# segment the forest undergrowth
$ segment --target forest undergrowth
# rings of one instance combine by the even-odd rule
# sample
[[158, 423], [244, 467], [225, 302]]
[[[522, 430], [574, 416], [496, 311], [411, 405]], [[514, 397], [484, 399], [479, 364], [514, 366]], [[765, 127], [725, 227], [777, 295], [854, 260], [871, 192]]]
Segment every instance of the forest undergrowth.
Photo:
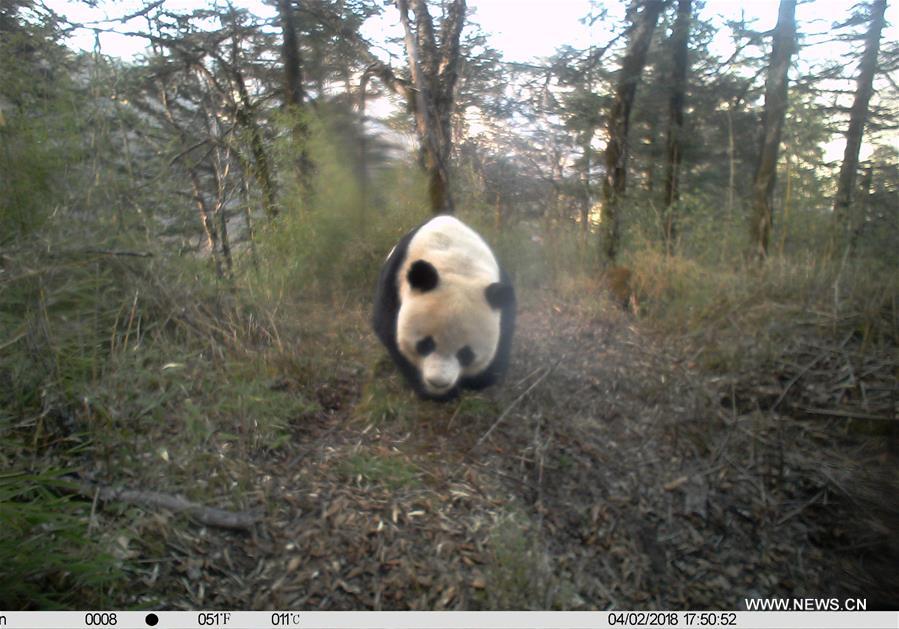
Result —
[[[824, 265], [774, 258], [754, 273], [718, 268], [644, 249], [630, 258], [640, 317], [621, 311], [596, 275], [548, 273], [565, 265], [536, 257], [524, 229], [521, 243], [508, 242], [522, 304], [512, 369], [503, 386], [444, 405], [419, 400], [405, 387], [368, 329], [368, 277], [347, 273], [301, 291], [286, 275], [213, 280], [206, 262], [120, 247], [81, 249], [45, 241], [3, 252], [2, 292], [2, 501], [5, 526], [0, 534], [4, 607], [343, 608], [737, 608], [744, 597], [838, 595], [868, 597], [870, 605], [895, 605], [895, 508], [896, 474], [896, 286], [874, 280], [860, 260]], [[216, 508], [243, 518], [229, 528], [202, 510]], [[153, 500], [156, 495], [190, 501], [187, 512]]]
[[[870, 608], [898, 609], [899, 521], [899, 419], [896, 86], [886, 78], [899, 57], [886, 29], [884, 0], [836, 8], [830, 37], [795, 17], [795, 1], [782, 0], [773, 31], [697, 3], [646, 3], [588, 15], [596, 40], [581, 51], [566, 44], [535, 64], [507, 63], [460, 1], [415, 5], [414, 28], [434, 23], [442, 51], [425, 31], [396, 42], [371, 40], [363, 26], [388, 15], [388, 3], [262, 3], [257, 7], [177, 7], [151, 1], [136, 13], [90, 22], [31, 0], [12, 0], [0, 11], [0, 609], [739, 609], [758, 597], [862, 597]], [[509, 373], [501, 385], [442, 404], [419, 400], [406, 386], [369, 328], [372, 294], [384, 257], [410, 227], [450, 210], [482, 234], [513, 277], [520, 307]], [[132, 21], [144, 53], [127, 60], [112, 56], [105, 41]], [[735, 46], [729, 58], [710, 44], [723, 36]], [[847, 146], [840, 164], [828, 153], [840, 137]], [[89, 52], [73, 49], [78, 32], [94, 42]], [[410, 89], [417, 65], [429, 90]]]

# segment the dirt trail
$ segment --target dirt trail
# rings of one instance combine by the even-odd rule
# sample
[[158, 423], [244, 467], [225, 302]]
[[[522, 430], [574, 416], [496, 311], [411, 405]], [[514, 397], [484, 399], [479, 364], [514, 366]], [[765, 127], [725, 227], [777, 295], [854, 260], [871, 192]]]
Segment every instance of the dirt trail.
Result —
[[[851, 551], [852, 526], [839, 524], [848, 512], [839, 488], [853, 480], [852, 472], [827, 462], [836, 442], [831, 425], [796, 421], [760, 411], [740, 413], [716, 379], [700, 375], [642, 333], [629, 316], [612, 308], [598, 313], [574, 312], [548, 299], [521, 312], [511, 370], [503, 386], [449, 405], [389, 398], [382, 421], [366, 421], [358, 409], [373, 396], [350, 379], [326, 394], [328, 410], [315, 425], [299, 426], [295, 444], [275, 460], [259, 461], [258, 499], [269, 504], [269, 518], [254, 536], [241, 536], [210, 530], [173, 530], [168, 545], [175, 557], [155, 578], [171, 580], [164, 598], [170, 606], [214, 608], [397, 609], [565, 608], [570, 609], [738, 609], [746, 597], [875, 596], [858, 589], [868, 573], [862, 557]], [[355, 334], [363, 340], [369, 336], [361, 320]]]

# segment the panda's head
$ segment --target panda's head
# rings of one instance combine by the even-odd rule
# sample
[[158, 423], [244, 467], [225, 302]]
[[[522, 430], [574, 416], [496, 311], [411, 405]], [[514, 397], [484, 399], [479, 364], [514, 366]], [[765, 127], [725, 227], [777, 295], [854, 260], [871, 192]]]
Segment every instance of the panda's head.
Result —
[[511, 286], [497, 282], [484, 284], [455, 276], [441, 276], [433, 265], [422, 259], [411, 264], [404, 280], [409, 288], [404, 294], [397, 318], [397, 345], [401, 353], [418, 371], [424, 391], [431, 397], [441, 397], [450, 394], [457, 386], [461, 378], [478, 375], [490, 366], [497, 352], [501, 334], [500, 321], [502, 307], [515, 297]]

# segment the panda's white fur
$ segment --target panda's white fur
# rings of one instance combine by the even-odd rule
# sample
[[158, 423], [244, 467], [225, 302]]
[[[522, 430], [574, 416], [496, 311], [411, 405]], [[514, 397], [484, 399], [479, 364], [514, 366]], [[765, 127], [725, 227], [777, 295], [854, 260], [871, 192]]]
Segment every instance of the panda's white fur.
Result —
[[[421, 372], [424, 388], [432, 395], [443, 395], [455, 386], [461, 375], [474, 375], [484, 370], [491, 362], [498, 346], [500, 333], [500, 313], [487, 302], [484, 291], [487, 286], [500, 280], [499, 267], [491, 250], [478, 234], [453, 216], [439, 216], [421, 227], [409, 243], [406, 258], [396, 278], [401, 304], [397, 321], [397, 342], [402, 353]], [[425, 260], [437, 270], [439, 280], [435, 289], [425, 292], [415, 289], [406, 279], [413, 262]], [[424, 357], [416, 351], [416, 343], [430, 336], [437, 347]], [[456, 354], [467, 345], [475, 355], [474, 361], [463, 368]]]
[[452, 397], [460, 387], [479, 388], [493, 383], [506, 367], [513, 325], [515, 305], [514, 291], [488, 245], [476, 232], [452, 216], [438, 216], [406, 235], [389, 255], [382, 272], [374, 313], [374, 328], [415, 389], [424, 396], [439, 399]]

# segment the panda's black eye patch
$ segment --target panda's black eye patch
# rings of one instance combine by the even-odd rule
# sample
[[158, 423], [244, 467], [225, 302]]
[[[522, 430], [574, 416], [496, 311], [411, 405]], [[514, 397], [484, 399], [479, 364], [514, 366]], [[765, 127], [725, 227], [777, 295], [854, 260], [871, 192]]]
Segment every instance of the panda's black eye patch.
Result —
[[423, 260], [418, 260], [411, 265], [407, 274], [407, 278], [412, 288], [416, 289], [422, 292], [427, 292], [435, 288], [439, 281], [439, 275], [435, 267], [429, 263]]
[[466, 367], [472, 364], [476, 357], [474, 353], [469, 346], [465, 346], [457, 352], [456, 356], [461, 366]]
[[426, 356], [432, 352], [433, 352], [436, 347], [433, 337], [427, 336], [419, 341], [416, 345], [416, 352], [421, 356]]

